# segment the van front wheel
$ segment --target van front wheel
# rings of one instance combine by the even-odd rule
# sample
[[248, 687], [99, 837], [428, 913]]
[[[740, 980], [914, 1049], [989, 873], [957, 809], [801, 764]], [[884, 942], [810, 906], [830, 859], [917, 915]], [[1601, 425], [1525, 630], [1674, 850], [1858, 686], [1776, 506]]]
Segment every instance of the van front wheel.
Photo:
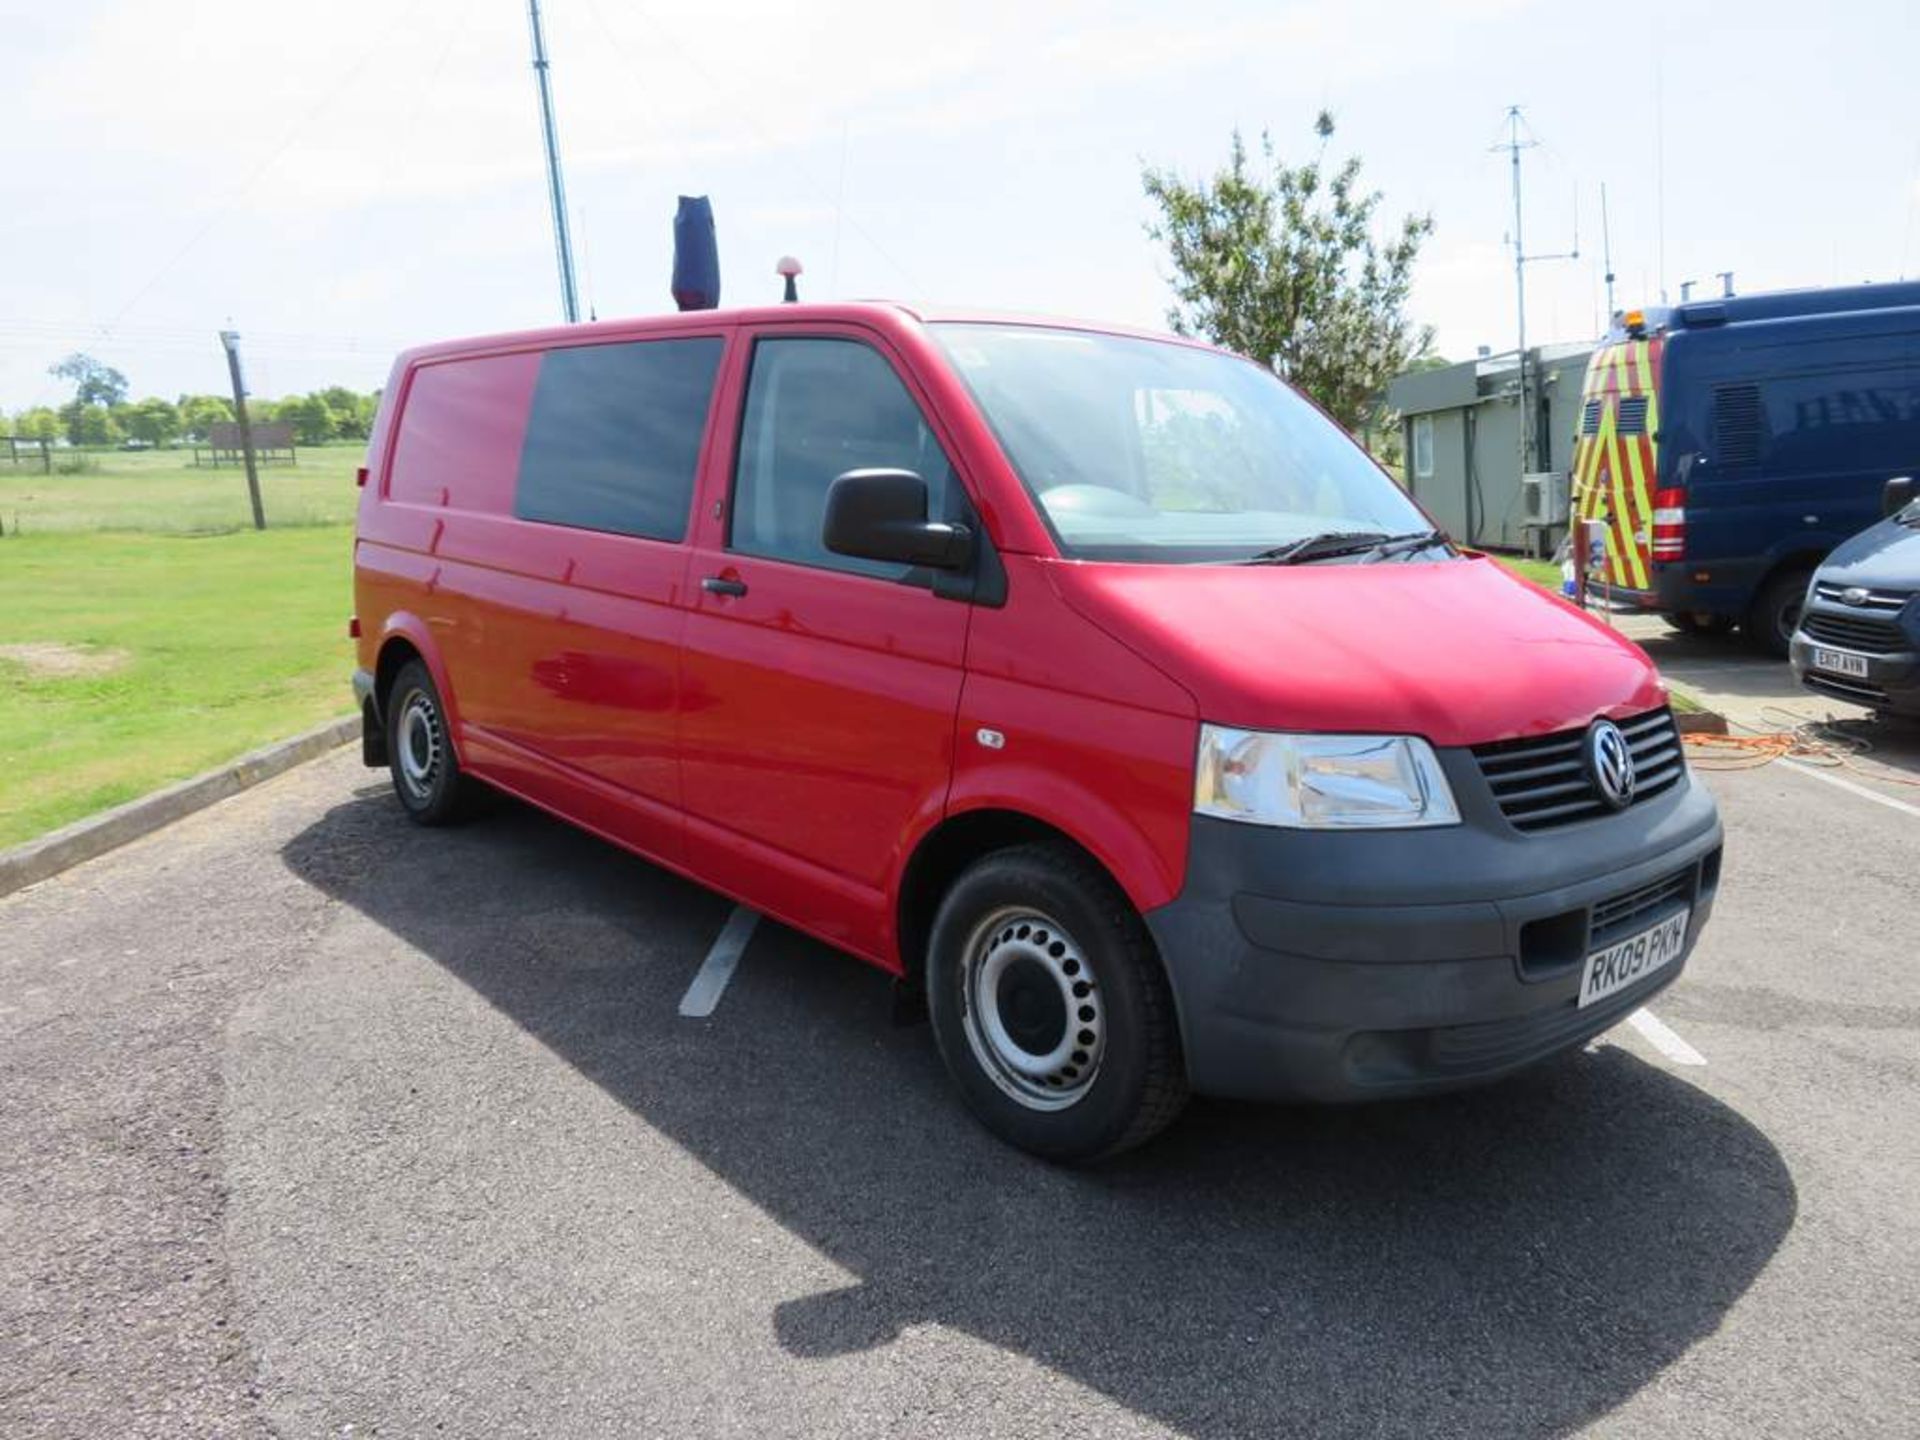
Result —
[[965, 871], [947, 894], [934, 921], [927, 966], [928, 1007], [941, 1055], [970, 1110], [998, 1137], [1033, 1153], [1062, 1162], [1091, 1162], [1143, 1143], [1177, 1116], [1188, 1094], [1171, 994], [1146, 927], [1116, 885], [1088, 859], [1062, 846], [1032, 845], [995, 852]]
[[421, 825], [436, 826], [457, 822], [469, 812], [474, 782], [463, 776], [450, 741], [445, 709], [428, 669], [422, 661], [409, 661], [396, 676], [386, 698], [388, 755], [394, 789], [409, 817]]

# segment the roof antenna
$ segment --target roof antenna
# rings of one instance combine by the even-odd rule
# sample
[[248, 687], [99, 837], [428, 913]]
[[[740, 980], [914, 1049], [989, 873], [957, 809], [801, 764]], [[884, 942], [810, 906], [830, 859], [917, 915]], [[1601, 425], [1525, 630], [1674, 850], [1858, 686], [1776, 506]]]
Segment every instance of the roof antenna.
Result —
[[798, 258], [788, 255], [780, 258], [776, 266], [776, 273], [784, 279], [783, 303], [798, 303], [799, 298], [796, 281], [798, 276], [803, 273], [803, 266]]

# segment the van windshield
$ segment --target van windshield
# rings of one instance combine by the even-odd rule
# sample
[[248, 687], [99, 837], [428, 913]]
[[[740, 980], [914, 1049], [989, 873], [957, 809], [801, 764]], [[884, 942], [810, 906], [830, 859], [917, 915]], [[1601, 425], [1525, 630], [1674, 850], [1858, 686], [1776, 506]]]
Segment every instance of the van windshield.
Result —
[[1423, 514], [1342, 430], [1267, 370], [1240, 358], [1176, 343], [1051, 328], [942, 322], [931, 327], [976, 400], [1066, 555], [1076, 558], [1154, 563], [1245, 561], [1311, 536], [1333, 533], [1398, 535], [1430, 528]]

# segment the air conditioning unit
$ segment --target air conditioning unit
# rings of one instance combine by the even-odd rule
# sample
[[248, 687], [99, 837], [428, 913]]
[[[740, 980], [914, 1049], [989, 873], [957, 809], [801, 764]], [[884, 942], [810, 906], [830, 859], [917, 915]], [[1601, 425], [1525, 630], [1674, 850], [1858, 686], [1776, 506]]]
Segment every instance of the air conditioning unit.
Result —
[[1539, 525], [1566, 524], [1569, 515], [1570, 479], [1568, 473], [1554, 471], [1524, 474], [1521, 479], [1525, 523]]

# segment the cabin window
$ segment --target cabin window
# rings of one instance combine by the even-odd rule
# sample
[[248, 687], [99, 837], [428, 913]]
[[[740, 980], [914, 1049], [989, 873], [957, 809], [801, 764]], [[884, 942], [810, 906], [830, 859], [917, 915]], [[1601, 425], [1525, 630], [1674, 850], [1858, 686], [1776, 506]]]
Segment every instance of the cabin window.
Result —
[[1416, 478], [1423, 479], [1432, 478], [1434, 471], [1433, 448], [1433, 423], [1431, 415], [1420, 415], [1413, 418], [1412, 432], [1413, 471]]

